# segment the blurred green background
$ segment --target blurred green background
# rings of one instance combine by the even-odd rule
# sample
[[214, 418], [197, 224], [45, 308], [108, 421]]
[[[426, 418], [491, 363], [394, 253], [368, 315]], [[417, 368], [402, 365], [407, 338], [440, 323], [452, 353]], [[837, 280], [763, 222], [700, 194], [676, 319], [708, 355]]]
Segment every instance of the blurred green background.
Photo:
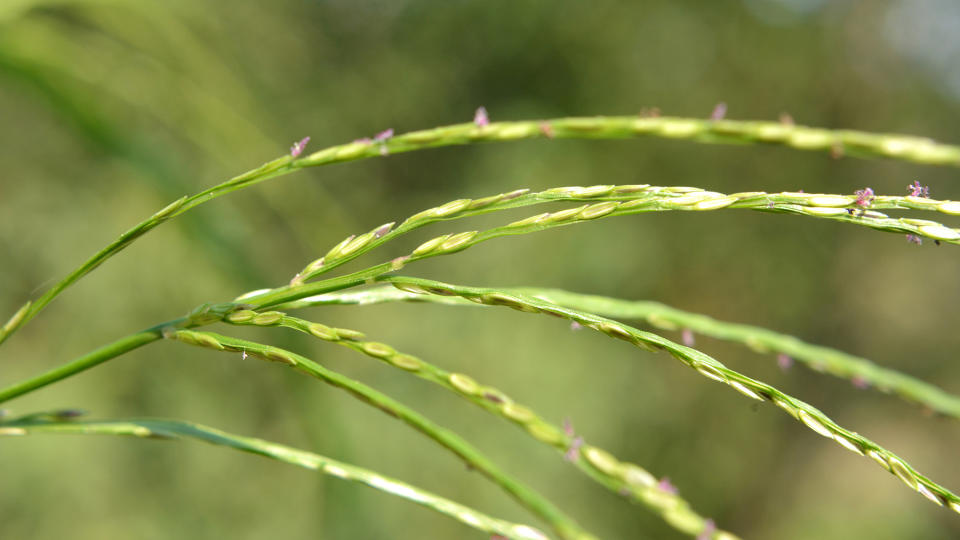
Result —
[[[272, 1], [1, 0], [0, 5], [0, 261], [0, 312], [10, 314], [133, 224], [165, 205], [283, 154], [293, 141], [310, 135], [309, 151], [395, 128], [398, 132], [467, 121], [481, 104], [495, 120], [634, 113], [653, 106], [670, 115], [705, 117], [722, 100], [731, 119], [774, 119], [786, 111], [801, 124], [907, 133], [960, 142], [960, 5], [953, 2], [754, 0], [704, 2], [301, 0]], [[798, 190], [849, 193], [869, 185], [880, 194], [906, 194], [905, 186], [917, 179], [941, 199], [960, 199], [957, 171], [890, 162], [843, 159], [773, 147], [708, 146], [643, 138], [623, 141], [537, 141], [439, 149], [305, 171], [216, 200], [155, 230], [63, 295], [0, 350], [0, 385], [23, 379], [134, 330], [183, 314], [198, 303], [229, 299], [246, 290], [281, 284], [344, 237], [460, 197], [478, 197], [523, 187], [642, 183], [697, 186], [723, 192]], [[826, 441], [775, 408], [756, 404], [674, 362], [546, 317], [418, 304], [314, 309], [307, 318], [350, 328], [501, 389], [556, 422], [568, 417], [586, 439], [673, 481], [695, 508], [745, 538], [955, 538], [960, 536], [959, 516], [930, 504], [870, 462]], [[960, 262], [955, 246], [910, 245], [900, 236], [797, 217], [728, 211], [637, 215], [486, 243], [459, 255], [411, 265], [404, 273], [473, 285], [539, 285], [664, 303], [731, 321], [757, 324], [868, 357], [960, 393], [956, 323]], [[1, 441], [0, 537], [5, 539], [202, 538], [481, 538], [452, 520], [382, 493], [260, 458], [202, 444], [77, 437], [38, 436]], [[191, 420], [300, 447], [386, 473], [501, 517], [537, 524], [509, 498], [434, 444], [344, 393], [275, 366], [160, 342], [6, 405], [16, 414], [59, 407], [82, 407], [98, 417], [164, 416]], [[656, 517], [591, 483], [553, 452], [452, 395], [343, 349], [282, 333], [229, 330], [293, 348], [384, 391], [463, 435], [575, 516], [588, 529], [606, 538], [680, 538]], [[813, 404], [841, 423], [883, 444], [947, 487], [960, 488], [960, 426], [897, 400], [799, 367], [782, 373], [771, 358], [701, 337], [698, 346], [729, 365]], [[370, 264], [399, 255], [432, 235], [474, 226], [435, 225], [359, 261]]]

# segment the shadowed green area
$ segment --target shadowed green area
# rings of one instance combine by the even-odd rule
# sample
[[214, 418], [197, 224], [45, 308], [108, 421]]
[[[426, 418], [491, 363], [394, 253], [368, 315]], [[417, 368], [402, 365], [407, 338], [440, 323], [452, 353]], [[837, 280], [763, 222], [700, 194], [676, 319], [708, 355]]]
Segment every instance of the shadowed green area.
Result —
[[[717, 102], [727, 102], [727, 118], [775, 121], [786, 111], [801, 125], [919, 135], [957, 144], [958, 104], [938, 79], [887, 39], [899, 1], [857, 5], [754, 0], [710, 3], [281, 1], [272, 3], [17, 0], [0, 4], [0, 164], [1, 320], [127, 229], [182, 195], [193, 194], [285, 153], [293, 142], [310, 135], [307, 153], [395, 128], [398, 133], [469, 121], [482, 104], [493, 121], [593, 115], [629, 115], [658, 106], [665, 115], [707, 118]], [[760, 190], [848, 193], [870, 186], [880, 195], [902, 195], [915, 179], [941, 200], [960, 200], [956, 171], [884, 160], [848, 159], [769, 146], [716, 146], [647, 138], [609, 141], [540, 140], [437, 149], [307, 170], [223, 197], [159, 227], [78, 283], [0, 348], [0, 386], [7, 386], [139, 329], [183, 315], [196, 305], [283, 284], [339, 241], [449, 201], [527, 188], [604, 184], [690, 185], [724, 193]], [[959, 519], [904, 489], [897, 480], [769, 407], [756, 407], [680, 366], [553, 319], [493, 310], [459, 310], [420, 304], [314, 307], [303, 317], [364, 332], [451, 372], [466, 373], [502, 390], [557, 425], [566, 418], [592, 443], [671, 481], [695, 510], [744, 538], [954, 538], [960, 531]], [[857, 355], [960, 394], [960, 374], [952, 362], [960, 338], [953, 329], [960, 263], [955, 246], [912, 245], [897, 235], [793, 216], [723, 211], [643, 214], [487, 242], [456, 256], [422, 261], [404, 273], [483, 286], [539, 286], [664, 304], [728, 321], [761, 326]], [[377, 493], [272, 462], [202, 445], [139, 444], [121, 439], [35, 436], [2, 439], [0, 457], [7, 465], [0, 502], [3, 536], [14, 538], [303, 538], [460, 538], [466, 529], [442, 516]], [[383, 415], [285, 369], [158, 342], [62, 383], [3, 405], [15, 413], [79, 406], [101, 417], [173, 416], [306, 449], [397, 478], [503, 519], [528, 523], [530, 517], [479, 475]], [[654, 514], [627, 503], [582, 476], [558, 454], [446, 392], [345, 351], [276, 329], [230, 329], [229, 333], [293, 350], [377, 388], [463, 436], [501, 466], [545, 495], [589, 530], [605, 538], [681, 538]], [[697, 346], [732, 368], [782, 389], [895, 452], [946, 487], [960, 488], [952, 451], [960, 442], [955, 422], [924, 414], [901, 401], [801, 369], [779, 370], [768, 356], [697, 336]], [[438, 234], [495, 227], [531, 214], [520, 211], [425, 227], [343, 267], [347, 272], [402, 255]], [[931, 215], [948, 226], [959, 225], [953, 216]]]

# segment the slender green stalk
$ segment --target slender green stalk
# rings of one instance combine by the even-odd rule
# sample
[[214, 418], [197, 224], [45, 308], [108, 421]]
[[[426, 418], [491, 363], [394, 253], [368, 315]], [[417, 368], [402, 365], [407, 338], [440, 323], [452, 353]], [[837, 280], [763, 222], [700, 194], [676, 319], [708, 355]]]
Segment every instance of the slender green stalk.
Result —
[[203, 425], [183, 421], [160, 419], [144, 419], [93, 421], [58, 420], [55, 415], [30, 415], [29, 419], [16, 419], [0, 424], [0, 436], [36, 434], [83, 434], [120, 435], [150, 438], [192, 439], [259, 455], [282, 462], [317, 471], [327, 475], [366, 485], [374, 489], [411, 501], [460, 521], [470, 527], [491, 534], [497, 534], [511, 539], [546, 540], [547, 536], [535, 528], [498, 519], [425, 490], [369, 470], [345, 463], [317, 454], [261, 439], [235, 435]]
[[514, 122], [496, 122], [481, 126], [470, 123], [453, 125], [411, 132], [382, 140], [360, 141], [329, 147], [300, 159], [290, 155], [281, 157], [192, 196], [179, 199], [131, 229], [88, 260], [36, 300], [26, 303], [0, 330], [0, 344], [31, 319], [65, 289], [135, 240], [164, 221], [219, 196], [303, 168], [337, 163], [443, 146], [537, 138], [587, 138], [606, 139], [648, 136], [690, 140], [703, 143], [758, 143], [779, 144], [801, 150], [826, 151], [839, 155], [882, 157], [932, 165], [960, 166], [960, 147], [938, 143], [926, 138], [845, 130], [833, 130], [773, 122], [715, 120], [669, 117], [646, 118], [601, 116]]
[[287, 350], [258, 343], [208, 332], [185, 330], [176, 330], [166, 332], [166, 337], [192, 345], [215, 349], [221, 351], [238, 353], [284, 364], [338, 388], [402, 421], [458, 456], [470, 467], [479, 471], [503, 489], [522, 505], [546, 521], [559, 536], [565, 539], [587, 540], [595, 537], [581, 529], [577, 523], [536, 492], [508, 475], [472, 446], [453, 432], [439, 426], [413, 410], [368, 386], [323, 367], [307, 358]]
[[91, 368], [125, 353], [162, 338], [161, 325], [129, 335], [104, 346], [44, 373], [0, 390], [0, 403], [10, 400]]
[[[557, 289], [522, 287], [497, 289], [510, 294], [517, 293], [542, 299], [558, 305], [617, 319], [642, 319], [657, 328], [671, 331], [686, 329], [705, 336], [743, 344], [761, 354], [773, 353], [786, 355], [790, 358], [806, 364], [815, 370], [850, 380], [859, 386], [869, 386], [887, 393], [893, 393], [938, 413], [960, 420], [960, 397], [912, 376], [875, 364], [869, 360], [834, 349], [807, 343], [795, 337], [754, 326], [720, 321], [704, 315], [684, 311], [657, 302], [647, 301], [631, 301], [601, 296], [581, 294]], [[386, 286], [360, 290], [319, 295], [275, 306], [274, 309], [287, 311], [295, 309], [322, 305], [341, 304], [364, 305], [396, 301], [425, 302], [452, 305], [479, 306], [462, 298], [415, 294]]]
[[466, 374], [449, 372], [416, 357], [397, 351], [387, 344], [360, 340], [364, 334], [358, 331], [331, 327], [288, 315], [277, 311], [257, 312], [250, 310], [240, 310], [225, 316], [224, 322], [237, 325], [268, 326], [280, 326], [293, 329], [332, 343], [336, 343], [437, 384], [521, 428], [535, 439], [556, 449], [588, 476], [612, 491], [643, 504], [663, 517], [665, 521], [679, 530], [691, 535], [698, 535], [706, 532], [716, 539], [733, 540], [737, 537], [728, 532], [716, 530], [711, 523], [698, 514], [677, 493], [662, 489], [653, 475], [634, 463], [621, 462], [602, 449], [584, 444], [582, 439], [547, 421], [526, 406], [517, 403], [497, 388], [482, 385]]
[[860, 455], [866, 455], [931, 501], [941, 506], [947, 505], [960, 514], [960, 497], [922, 475], [896, 455], [857, 433], [841, 427], [816, 408], [798, 399], [792, 397], [765, 383], [752, 379], [729, 368], [713, 358], [695, 349], [677, 344], [660, 336], [634, 328], [619, 322], [579, 310], [561, 306], [545, 300], [499, 289], [456, 286], [431, 280], [405, 277], [383, 277], [379, 279], [412, 293], [462, 297], [482, 304], [506, 306], [523, 312], [548, 314], [570, 320], [651, 351], [665, 350], [677, 359], [706, 377], [728, 385], [748, 397], [761, 401], [770, 401], [815, 432], [836, 442], [845, 448]]

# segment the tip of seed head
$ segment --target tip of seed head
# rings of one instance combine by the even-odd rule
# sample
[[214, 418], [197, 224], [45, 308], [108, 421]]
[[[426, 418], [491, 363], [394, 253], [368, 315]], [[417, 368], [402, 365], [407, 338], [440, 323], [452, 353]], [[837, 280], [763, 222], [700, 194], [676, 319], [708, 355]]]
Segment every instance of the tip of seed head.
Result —
[[475, 112], [473, 123], [478, 127], [483, 127], [489, 125], [489, 119], [487, 111], [484, 106], [479, 106]]

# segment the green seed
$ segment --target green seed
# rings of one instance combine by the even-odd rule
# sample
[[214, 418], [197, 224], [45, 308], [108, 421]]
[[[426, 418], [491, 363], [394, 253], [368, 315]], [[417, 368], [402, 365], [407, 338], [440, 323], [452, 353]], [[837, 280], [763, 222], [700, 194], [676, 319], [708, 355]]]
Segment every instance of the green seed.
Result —
[[727, 197], [723, 197], [702, 201], [694, 205], [694, 209], [699, 210], [713, 210], [723, 208], [729, 206], [737, 201], [738, 197], [729, 196]]
[[841, 207], [851, 205], [856, 200], [850, 197], [834, 195], [817, 195], [809, 198], [808, 201], [810, 205], [818, 207]]
[[919, 232], [930, 237], [941, 240], [955, 240], [960, 238], [960, 233], [956, 230], [940, 225], [919, 226]]
[[526, 426], [527, 431], [535, 438], [540, 441], [553, 446], [563, 446], [565, 441], [564, 435], [558, 430], [552, 426], [541, 423], [532, 423]]
[[478, 383], [470, 377], [462, 374], [456, 373], [449, 375], [448, 379], [451, 385], [458, 391], [464, 394], [471, 395], [477, 394], [480, 388]]
[[462, 247], [475, 237], [478, 233], [478, 231], [470, 231], [457, 234], [452, 236], [441, 244], [438, 251], [449, 252]]
[[834, 432], [801, 408], [798, 413], [798, 418], [811, 429], [824, 437], [833, 438]]
[[651, 473], [636, 465], [627, 463], [628, 464], [624, 464], [623, 477], [624, 481], [633, 486], [650, 488], [657, 484], [657, 480]]
[[569, 193], [571, 197], [584, 198], [596, 197], [608, 194], [616, 187], [612, 185], [598, 185], [582, 188], [576, 188]]
[[535, 414], [530, 410], [524, 406], [509, 402], [502, 405], [501, 410], [503, 414], [513, 421], [524, 424], [534, 419], [535, 419]]
[[701, 363], [694, 366], [696, 370], [705, 376], [711, 379], [722, 382], [728, 382], [725, 375], [713, 367], [707, 364]]
[[620, 203], [615, 201], [610, 201], [591, 205], [580, 212], [579, 219], [584, 220], [596, 219], [607, 215], [616, 210]]
[[28, 301], [6, 322], [0, 331], [5, 334], [11, 331], [17, 327], [23, 319], [32, 304], [32, 301]]
[[547, 219], [550, 215], [550, 213], [544, 213], [529, 217], [525, 219], [513, 222], [505, 226], [507, 228], [517, 228], [536, 224], [541, 222]]
[[410, 355], [399, 353], [388, 358], [388, 361], [395, 366], [408, 371], [415, 371], [420, 369], [423, 365], [420, 360]]
[[235, 323], [243, 323], [248, 322], [255, 317], [257, 313], [251, 310], [240, 310], [228, 314], [226, 318], [228, 322]]
[[437, 217], [445, 217], [461, 211], [469, 207], [472, 202], [470, 199], [459, 199], [447, 203], [439, 207], [432, 209], [431, 214]]
[[340, 338], [350, 340], [358, 340], [363, 338], [366, 336], [361, 332], [349, 329], [335, 328], [335, 332]]
[[627, 341], [632, 343], [634, 340], [634, 336], [625, 328], [617, 324], [609, 322], [603, 322], [596, 325], [596, 329], [610, 336]]
[[960, 202], [952, 201], [948, 202], [945, 202], [939, 205], [937, 208], [941, 212], [953, 215], [960, 215]]
[[592, 465], [599, 470], [610, 476], [620, 476], [622, 465], [617, 459], [607, 452], [599, 448], [592, 446], [585, 446], [581, 448], [581, 453], [586, 460]]
[[277, 311], [268, 311], [256, 315], [251, 322], [256, 325], [263, 326], [270, 326], [279, 323], [284, 318], [285, 314]]
[[903, 481], [907, 485], [916, 491], [918, 485], [917, 480], [905, 465], [897, 459], [891, 456], [887, 459], [890, 471]]
[[285, 353], [279, 351], [269, 350], [265, 352], [265, 357], [269, 360], [286, 364], [293, 366], [297, 364], [296, 360]]
[[450, 234], [434, 238], [422, 244], [412, 252], [412, 256], [421, 256], [434, 250], [450, 238]]
[[574, 217], [588, 206], [584, 205], [576, 208], [572, 208], [553, 213], [552, 213], [542, 222], [547, 223], [556, 223], [570, 219]]
[[375, 342], [366, 342], [361, 345], [362, 350], [367, 354], [374, 357], [385, 359], [397, 353], [393, 348], [386, 344]]
[[319, 323], [312, 323], [308, 325], [307, 329], [313, 336], [326, 341], [335, 341], [341, 338], [334, 329]]
[[336, 258], [342, 258], [358, 250], [366, 245], [375, 238], [375, 232], [371, 231], [354, 239], [342, 247], [342, 248], [336, 256]]

